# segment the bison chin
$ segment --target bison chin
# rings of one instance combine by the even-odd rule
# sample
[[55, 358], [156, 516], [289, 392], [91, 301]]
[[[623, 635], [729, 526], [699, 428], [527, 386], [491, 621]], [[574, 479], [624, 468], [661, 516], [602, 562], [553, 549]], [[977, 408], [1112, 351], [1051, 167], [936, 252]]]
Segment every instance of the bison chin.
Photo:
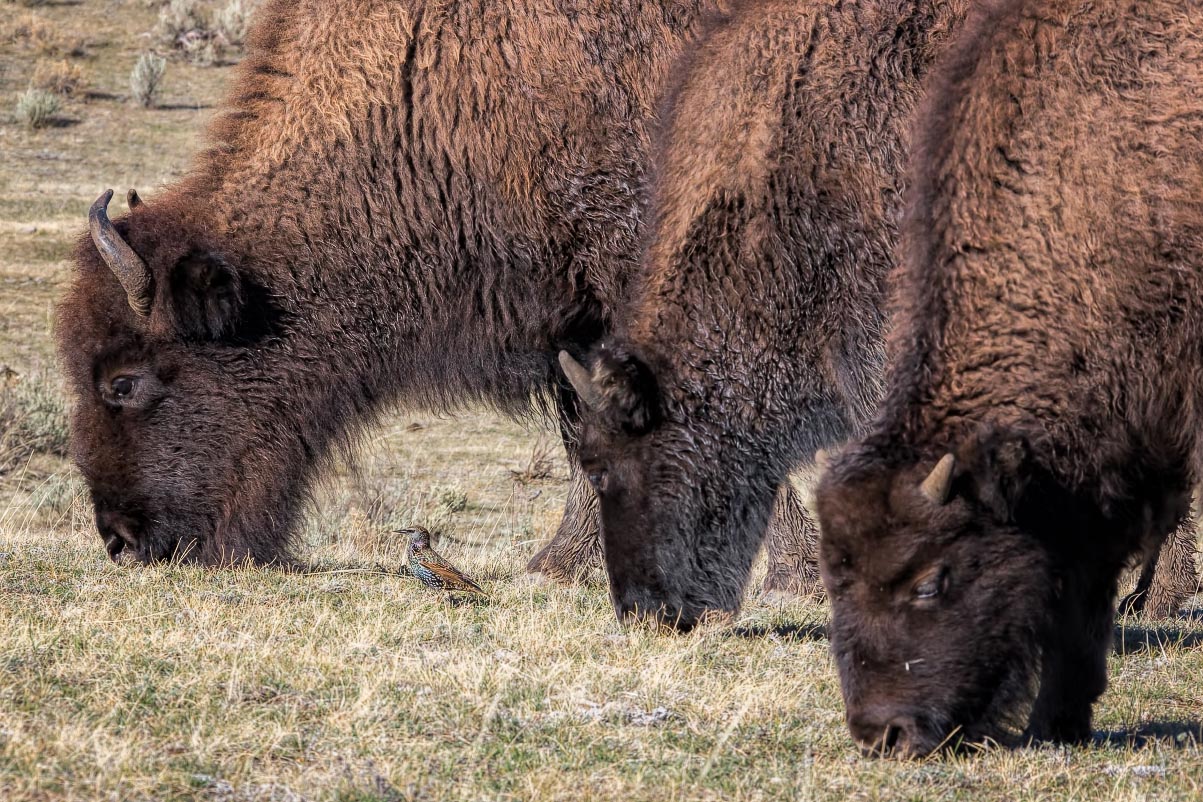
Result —
[[844, 455], [822, 481], [817, 496], [821, 525], [820, 564], [832, 606], [831, 646], [838, 666], [850, 733], [866, 754], [918, 757], [938, 751], [991, 743], [1013, 745], [1025, 736], [1075, 741], [1089, 736], [1090, 705], [1100, 692], [1099, 641], [1110, 631], [1110, 619], [1086, 599], [1109, 600], [1083, 585], [1082, 576], [1049, 546], [1049, 535], [1030, 525], [1011, 483], [1000, 474], [1023, 449], [1009, 445], [974, 457], [968, 452], [916, 464], [890, 465], [860, 454]]
[[1040, 652], [1037, 638], [1019, 638], [1011, 644], [1014, 648], [971, 653], [967, 650], [951, 655], [943, 666], [935, 655], [900, 661], [899, 665], [868, 659], [862, 644], [865, 633], [836, 614], [831, 631], [845, 701], [847, 726], [852, 737], [865, 756], [913, 759], [944, 751], [960, 752], [992, 745], [1015, 746], [1023, 741], [1026, 721], [1033, 702], [1039, 674]]
[[751, 568], [765, 534], [780, 485], [786, 478], [789, 466], [769, 458], [751, 443], [738, 442], [733, 432], [690, 420], [687, 409], [667, 408], [651, 370], [642, 361], [611, 342], [595, 353], [591, 370], [564, 353], [560, 362], [584, 409], [579, 455], [581, 467], [597, 493], [602, 546], [614, 607], [620, 620], [649, 622], [688, 631], [706, 616], [732, 614], [739, 609]]
[[133, 509], [123, 502], [124, 509], [97, 498], [94, 491], [94, 507], [97, 530], [110, 559], [115, 562], [135, 562], [145, 564], [168, 561], [216, 566], [228, 566], [245, 563], [284, 565], [292, 562], [286, 548], [280, 545], [283, 537], [265, 526], [256, 527], [252, 523], [229, 520], [219, 524], [208, 516], [188, 514], [181, 508], [153, 513]]
[[751, 570], [772, 512], [780, 477], [765, 476], [758, 480], [735, 468], [726, 468], [717, 460], [700, 458], [693, 442], [682, 431], [668, 425], [637, 442], [627, 442], [625, 455], [607, 459], [604, 467], [599, 467], [594, 453], [586, 449], [583, 465], [598, 491], [602, 542], [612, 598], [619, 619], [625, 621], [647, 620], [680, 630], [690, 630], [704, 618], [738, 611]]
[[[195, 560], [199, 555], [201, 543], [193, 536], [185, 539], [180, 533], [161, 526], [152, 527], [149, 518], [142, 514], [121, 509], [99, 498], [93, 492], [93, 503], [97, 529], [110, 559], [115, 562], [132, 560], [145, 564], [172, 559], [183, 561]], [[170, 529], [177, 529], [173, 524]]]

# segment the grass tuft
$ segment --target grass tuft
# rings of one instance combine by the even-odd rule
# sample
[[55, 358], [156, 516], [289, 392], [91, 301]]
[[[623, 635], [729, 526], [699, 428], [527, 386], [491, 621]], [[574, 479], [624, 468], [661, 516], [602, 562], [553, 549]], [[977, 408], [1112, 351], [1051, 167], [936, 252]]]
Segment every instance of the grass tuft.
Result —
[[449, 515], [461, 512], [467, 509], [469, 500], [467, 494], [460, 487], [435, 487], [435, 494], [440, 509]]
[[0, 368], [0, 477], [23, 465], [36, 453], [62, 457], [68, 453], [69, 433], [65, 404], [56, 382], [47, 374], [23, 377], [8, 369]]

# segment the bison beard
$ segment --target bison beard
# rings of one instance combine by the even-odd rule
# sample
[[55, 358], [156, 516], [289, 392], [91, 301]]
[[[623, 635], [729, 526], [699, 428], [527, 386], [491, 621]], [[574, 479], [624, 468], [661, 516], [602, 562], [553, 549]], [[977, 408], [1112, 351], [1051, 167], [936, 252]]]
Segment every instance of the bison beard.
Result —
[[[446, 409], [484, 401], [517, 416], [546, 413], [560, 418], [571, 461], [575, 461], [576, 404], [554, 361], [561, 348], [583, 354], [608, 331], [637, 260], [651, 121], [670, 66], [719, 3], [706, 1], [630, 0], [620, 11], [589, 2], [523, 4], [276, 0], [260, 7], [231, 97], [208, 131], [210, 146], [187, 177], [145, 204], [131, 194], [129, 216], [109, 223], [106, 196], [91, 215], [90, 235], [76, 246], [76, 279], [57, 310], [61, 363], [75, 392], [72, 450], [91, 488], [99, 528], [110, 555], [127, 552], [144, 561], [174, 557], [210, 563], [286, 560], [311, 480], [382, 411], [402, 403]], [[574, 465], [574, 486], [560, 531], [530, 567], [558, 579], [571, 579], [598, 559], [596, 514], [591, 492]], [[782, 554], [804, 547], [808, 534], [777, 526]], [[806, 591], [805, 576], [784, 580], [775, 579], [785, 589]]]
[[[1017, 735], [1075, 743], [1090, 739], [1092, 705], [1104, 691], [1118, 577], [1125, 567], [1152, 553], [1188, 512], [1190, 483], [1199, 477], [1200, 342], [1203, 338], [1203, 223], [1198, 202], [1203, 119], [1196, 113], [1203, 80], [1203, 14], [1197, 5], [1158, 0], [1139, 4], [1085, 4], [1061, 0], [1007, 0], [983, 5], [936, 76], [919, 119], [886, 397], [870, 431], [836, 460], [818, 489], [823, 577], [833, 604], [833, 637], [851, 732], [864, 749], [919, 756], [944, 745]], [[1058, 54], [1074, 54], [1070, 68]]]

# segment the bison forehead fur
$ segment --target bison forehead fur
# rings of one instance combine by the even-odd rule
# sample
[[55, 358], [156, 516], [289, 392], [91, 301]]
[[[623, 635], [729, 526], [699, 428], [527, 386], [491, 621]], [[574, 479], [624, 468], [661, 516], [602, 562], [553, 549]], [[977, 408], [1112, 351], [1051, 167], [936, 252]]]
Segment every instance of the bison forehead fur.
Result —
[[[1030, 737], [1079, 742], [1091, 736], [1091, 706], [1103, 690], [1118, 573], [1137, 555], [1158, 545], [1187, 511], [1190, 482], [1199, 477], [1200, 340], [1203, 335], [1203, 219], [1198, 202], [1203, 173], [1200, 166], [1203, 14], [1197, 5], [1160, 0], [1139, 4], [1083, 4], [1069, 0], [1010, 0], [984, 3], [938, 74], [919, 118], [887, 391], [877, 419], [863, 440], [837, 461], [819, 490], [824, 575], [834, 598], [833, 640], [854, 735], [867, 747], [924, 754], [948, 737], [986, 737], [1021, 721]], [[939, 656], [920, 670], [899, 670], [897, 660], [921, 651]], [[929, 563], [949, 570], [933, 589], [921, 576]], [[939, 464], [951, 466], [937, 483], [940, 494], [921, 494]], [[999, 707], [990, 701], [998, 689], [1034, 690], [1037, 694], [1013, 693]], [[993, 597], [999, 586], [1010, 587], [1011, 599]], [[917, 698], [927, 698], [921, 717], [913, 711]], [[893, 603], [889, 626], [880, 616]]]

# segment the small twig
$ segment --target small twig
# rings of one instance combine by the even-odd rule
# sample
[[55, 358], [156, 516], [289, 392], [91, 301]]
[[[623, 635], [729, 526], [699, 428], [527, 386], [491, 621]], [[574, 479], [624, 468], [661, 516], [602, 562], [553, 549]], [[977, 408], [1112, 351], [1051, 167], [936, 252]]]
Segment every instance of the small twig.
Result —
[[325, 576], [345, 574], [361, 574], [387, 576], [408, 576], [409, 572], [406, 570], [394, 571], [381, 567], [379, 568], [362, 568], [334, 569], [304, 573], [305, 576]]

